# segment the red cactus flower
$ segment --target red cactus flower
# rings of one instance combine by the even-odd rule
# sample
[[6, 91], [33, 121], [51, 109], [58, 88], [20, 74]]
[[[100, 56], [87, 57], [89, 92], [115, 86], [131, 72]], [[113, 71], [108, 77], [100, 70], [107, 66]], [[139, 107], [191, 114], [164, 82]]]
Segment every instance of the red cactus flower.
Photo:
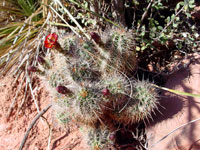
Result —
[[110, 93], [109, 89], [106, 88], [102, 90], [102, 94], [105, 96], [108, 96]]
[[45, 48], [51, 48], [57, 44], [58, 35], [56, 33], [52, 33], [52, 34], [47, 35], [44, 43], [45, 45], [44, 44]]
[[56, 87], [57, 92], [61, 94], [65, 94], [69, 93], [69, 90], [64, 86], [60, 86], [62, 85]]
[[90, 35], [93, 40], [98, 44], [102, 43], [101, 42], [101, 39], [99, 35], [95, 32], [91, 32]]
[[39, 70], [34, 66], [28, 66], [27, 70], [31, 72], [37, 72]]

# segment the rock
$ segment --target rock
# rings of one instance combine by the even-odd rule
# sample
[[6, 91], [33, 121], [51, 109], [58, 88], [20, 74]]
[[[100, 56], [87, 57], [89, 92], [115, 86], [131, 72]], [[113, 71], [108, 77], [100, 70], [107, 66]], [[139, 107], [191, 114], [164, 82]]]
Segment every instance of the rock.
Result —
[[[147, 135], [149, 146], [149, 150], [178, 150], [176, 149], [183, 150], [200, 150], [200, 121], [191, 124], [179, 129], [157, 144], [153, 148], [152, 146], [158, 141], [166, 135], [178, 127], [189, 122], [189, 121], [200, 118], [200, 97], [196, 98], [184, 96], [180, 96], [166, 92], [164, 92], [164, 96], [161, 100], [161, 105], [166, 109], [160, 108], [162, 115], [157, 115], [153, 117], [154, 121], [150, 122], [150, 126], [147, 129]], [[194, 56], [199, 58], [194, 63], [190, 64], [188, 68], [184, 70], [176, 72], [170, 77], [165, 86], [168, 88], [174, 89], [180, 91], [187, 92], [195, 94], [200, 94], [200, 55]]]

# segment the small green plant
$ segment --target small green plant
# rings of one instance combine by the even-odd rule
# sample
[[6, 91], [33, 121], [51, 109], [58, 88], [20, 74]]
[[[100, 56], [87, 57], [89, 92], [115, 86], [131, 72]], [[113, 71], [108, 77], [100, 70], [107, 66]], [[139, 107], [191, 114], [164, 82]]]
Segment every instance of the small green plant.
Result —
[[71, 99], [67, 97], [63, 97], [62, 95], [57, 95], [54, 100], [54, 104], [55, 116], [59, 122], [60, 123], [64, 125], [68, 124], [71, 121], [70, 114], [71, 116], [70, 112], [72, 103], [71, 105]]
[[100, 105], [102, 98], [101, 92], [100, 94], [97, 88], [96, 90], [94, 87], [85, 87], [79, 91], [75, 97], [73, 104], [73, 117], [79, 122], [81, 122], [87, 125], [90, 125], [95, 126], [98, 121], [99, 118], [100, 120], [101, 110]]
[[111, 140], [109, 139], [110, 135], [110, 131], [108, 129], [104, 128], [103, 129], [99, 128], [95, 129], [94, 128], [90, 128], [85, 131], [87, 132], [86, 135], [87, 133], [86, 139], [88, 143], [92, 148], [92, 149], [97, 150], [109, 149], [109, 147], [111, 144]]
[[58, 113], [57, 111], [56, 117], [59, 121], [61, 124], [65, 124], [69, 123], [70, 119], [69, 121], [69, 116], [65, 115], [68, 113], [66, 112]]
[[[136, 68], [137, 62], [136, 62], [135, 43], [135, 35], [133, 31], [134, 30], [129, 30], [125, 29], [121, 28], [123, 29], [110, 29], [110, 31], [105, 33], [103, 36], [103, 41], [105, 44], [106, 53], [104, 54], [103, 52], [102, 54], [107, 60], [110, 64], [112, 66], [122, 71], [127, 73], [132, 71]], [[113, 68], [108, 66], [109, 70], [113, 70]]]
[[109, 89], [110, 93], [115, 94], [120, 94], [118, 93], [129, 95], [130, 93], [130, 88], [131, 84], [128, 79], [128, 78], [125, 77], [119, 73], [115, 72], [113, 72], [113, 73], [106, 76], [98, 83], [100, 88], [105, 89], [105, 88]]

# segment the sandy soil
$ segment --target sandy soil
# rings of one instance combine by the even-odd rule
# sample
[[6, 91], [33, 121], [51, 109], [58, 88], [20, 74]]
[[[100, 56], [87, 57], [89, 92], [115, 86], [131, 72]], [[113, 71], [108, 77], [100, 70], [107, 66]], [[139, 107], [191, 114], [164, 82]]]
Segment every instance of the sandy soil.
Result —
[[[13, 84], [13, 77], [7, 76], [0, 79], [0, 150], [16, 150], [18, 149], [28, 127], [32, 121], [35, 116], [37, 115], [37, 111], [33, 100], [30, 95], [25, 101], [23, 106], [20, 110], [19, 108], [24, 97], [25, 85], [21, 86], [23, 87], [19, 92], [18, 96], [16, 97], [16, 101], [14, 104], [14, 108], [10, 116], [11, 117], [7, 117], [10, 106], [13, 101], [14, 101], [16, 92], [19, 88], [20, 83], [21, 79], [20, 79]], [[51, 107], [44, 115], [47, 121], [39, 119], [32, 129], [25, 144], [24, 149], [31, 150], [46, 150], [48, 146], [48, 141], [50, 133], [49, 126], [50, 125], [52, 129], [51, 143], [48, 150], [78, 150], [82, 149], [87, 150], [89, 148], [82, 138], [81, 134], [79, 130], [75, 125], [68, 127], [64, 127], [58, 124], [54, 118]], [[45, 108], [51, 101], [52, 98], [49, 95], [47, 91], [42, 83], [38, 81], [37, 83], [38, 87], [33, 90], [39, 106], [41, 110]]]

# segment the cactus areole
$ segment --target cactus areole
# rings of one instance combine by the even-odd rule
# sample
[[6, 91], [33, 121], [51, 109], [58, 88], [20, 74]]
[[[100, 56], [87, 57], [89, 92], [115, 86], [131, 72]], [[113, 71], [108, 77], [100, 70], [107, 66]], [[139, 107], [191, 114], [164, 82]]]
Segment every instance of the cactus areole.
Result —
[[58, 35], [56, 33], [52, 33], [52, 34], [47, 35], [45, 39], [44, 44], [45, 48], [51, 48], [56, 45], [58, 39]]
[[88, 92], [86, 90], [82, 90], [80, 94], [80, 95], [82, 98], [86, 98], [88, 96]]

